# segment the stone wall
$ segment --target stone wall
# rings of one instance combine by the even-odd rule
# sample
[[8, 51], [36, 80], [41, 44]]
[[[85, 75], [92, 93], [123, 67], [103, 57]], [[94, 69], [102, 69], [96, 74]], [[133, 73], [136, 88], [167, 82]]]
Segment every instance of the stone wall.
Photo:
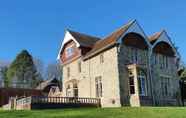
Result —
[[[143, 68], [141, 69], [147, 70], [148, 66], [148, 50], [142, 49], [137, 49], [133, 47], [122, 44], [119, 48], [119, 56], [118, 60], [119, 64], [119, 71], [120, 85], [120, 89], [121, 99], [122, 105], [127, 106], [125, 105], [136, 106], [140, 106], [140, 102], [138, 90], [138, 85], [137, 74], [138, 68]], [[133, 75], [134, 75], [135, 90], [135, 94], [131, 95], [130, 96], [129, 90], [130, 92], [129, 85], [129, 74], [128, 70], [130, 69], [131, 70]], [[134, 51], [132, 50], [136, 50], [138, 52], [135, 52], [137, 55], [137, 61], [135, 60], [134, 59]], [[149, 78], [147, 78], [147, 83], [149, 87]], [[148, 89], [148, 95], [150, 95], [150, 89]], [[147, 77], [149, 76], [147, 71], [146, 70]]]
[[[175, 60], [175, 57], [168, 57], [168, 67], [165, 68], [164, 66], [162, 69], [161, 64], [161, 62], [159, 62], [163, 60], [160, 60], [162, 55], [160, 54], [156, 54], [159, 59], [156, 63], [152, 63], [152, 75], [154, 91], [155, 101], [156, 105], [179, 105], [180, 93], [179, 82], [179, 78], [177, 72], [177, 68]], [[161, 78], [169, 78], [168, 85], [168, 95], [166, 96], [164, 96], [162, 92], [163, 92], [161, 82], [162, 84], [163, 79]]]
[[[160, 69], [160, 64], [154, 64], [153, 59], [153, 55], [150, 59], [150, 52], [146, 49], [137, 49], [137, 60], [138, 61], [134, 62], [134, 54], [133, 50], [136, 50], [136, 48], [128, 46], [124, 44], [120, 44], [119, 46], [114, 47], [91, 58], [84, 61], [81, 57], [68, 64], [63, 65], [63, 92], [65, 97], [67, 95], [66, 90], [69, 85], [72, 97], [73, 95], [73, 84], [76, 83], [78, 84], [78, 97], [89, 97], [94, 98], [96, 97], [95, 78], [101, 76], [102, 79], [103, 95], [101, 98], [102, 107], [106, 107], [131, 106], [144, 106], [142, 105], [148, 106], [153, 104], [152, 100], [153, 98], [151, 94], [153, 94], [156, 105], [174, 105], [178, 104], [179, 92], [179, 82], [177, 73], [176, 69], [176, 65], [173, 57], [168, 59], [169, 61], [169, 67], [166, 69]], [[139, 69], [144, 69], [147, 77], [146, 81], [147, 87], [147, 96], [144, 97], [139, 95], [137, 75]], [[170, 87], [169, 85], [170, 96], [166, 97], [162, 97], [161, 76], [166, 76], [170, 77]], [[131, 67], [134, 71], [135, 81], [135, 94], [130, 96], [129, 89], [129, 75], [128, 71]], [[70, 68], [70, 77], [67, 76], [67, 68]], [[100, 55], [102, 55], [104, 59], [104, 63], [100, 61]], [[79, 72], [79, 62], [81, 62], [81, 72]], [[152, 76], [152, 86], [150, 79]], [[152, 74], [150, 78], [150, 76], [150, 69]], [[151, 91], [153, 86], [153, 91]]]
[[[79, 97], [90, 97], [94, 98], [96, 97], [95, 78], [99, 76], [101, 76], [102, 80], [103, 93], [103, 97], [101, 97], [102, 102], [102, 107], [112, 107], [117, 106], [115, 107], [121, 106], [120, 103], [119, 84], [119, 78], [118, 80], [119, 75], [118, 74], [117, 47], [114, 47], [102, 53], [101, 53], [94, 57], [85, 61], [81, 61], [83, 60], [80, 58], [67, 65], [63, 66], [63, 72], [64, 84], [63, 88], [64, 92], [64, 95], [66, 95], [66, 89], [69, 83], [70, 84], [72, 88], [72, 82], [73, 79], [77, 80], [78, 86]], [[81, 72], [79, 72], [78, 68], [78, 64], [80, 60], [81, 62]], [[70, 77], [67, 77], [67, 68], [70, 68]], [[104, 56], [103, 57], [103, 62], [100, 61], [100, 55]]]

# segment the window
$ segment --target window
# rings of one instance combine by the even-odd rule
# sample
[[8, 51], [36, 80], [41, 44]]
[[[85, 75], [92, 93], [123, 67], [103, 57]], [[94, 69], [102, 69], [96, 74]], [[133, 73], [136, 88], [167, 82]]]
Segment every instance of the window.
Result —
[[168, 96], [169, 94], [168, 87], [170, 86], [169, 79], [171, 78], [165, 77], [161, 77], [161, 86], [162, 96]]
[[104, 57], [102, 53], [100, 56], [100, 63], [104, 63]]
[[160, 56], [159, 60], [160, 68], [163, 69], [167, 69], [168, 67], [168, 57], [164, 55], [158, 55]]
[[168, 66], [168, 60], [167, 56], [164, 56], [163, 54], [163, 68], [167, 68]]
[[70, 77], [70, 67], [67, 67], [67, 77]]
[[70, 85], [68, 85], [66, 89], [66, 96], [68, 97], [72, 96], [71, 95]]
[[72, 44], [71, 46], [67, 47], [66, 50], [66, 54], [67, 58], [71, 57], [73, 55], [74, 49]]
[[153, 55], [153, 64], [157, 64], [158, 62], [158, 57], [157, 59], [158, 56], [155, 52]]
[[141, 69], [138, 73], [138, 82], [139, 90], [139, 94], [142, 96], [146, 96], [147, 94], [146, 80], [146, 78], [145, 74]]
[[95, 83], [96, 93], [96, 97], [102, 97], [102, 80], [101, 76], [95, 78]]
[[132, 71], [133, 70], [129, 70], [129, 84], [130, 90], [130, 94], [135, 94], [135, 90], [134, 77]]
[[134, 80], [134, 76], [133, 76], [129, 77], [130, 90], [130, 94], [135, 94], [135, 89]]
[[163, 64], [163, 56], [161, 55], [159, 55], [159, 61], [160, 69], [163, 69], [164, 65]]
[[74, 97], [78, 97], [78, 86], [76, 82], [75, 84], [73, 84], [74, 96]]
[[167, 56], [165, 56], [165, 68], [168, 68], [169, 65], [168, 64], [169, 60]]
[[136, 48], [131, 48], [131, 54], [132, 58], [131, 56], [132, 62], [133, 63], [138, 63], [138, 49]]
[[79, 60], [78, 65], [78, 70], [80, 74], [81, 72], [81, 62]]

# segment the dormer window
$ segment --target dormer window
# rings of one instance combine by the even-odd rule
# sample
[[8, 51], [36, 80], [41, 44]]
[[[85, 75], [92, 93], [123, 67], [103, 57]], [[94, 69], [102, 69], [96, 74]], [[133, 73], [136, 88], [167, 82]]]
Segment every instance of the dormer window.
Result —
[[72, 44], [71, 46], [67, 47], [66, 50], [66, 57], [68, 58], [72, 56], [74, 52], [74, 49]]

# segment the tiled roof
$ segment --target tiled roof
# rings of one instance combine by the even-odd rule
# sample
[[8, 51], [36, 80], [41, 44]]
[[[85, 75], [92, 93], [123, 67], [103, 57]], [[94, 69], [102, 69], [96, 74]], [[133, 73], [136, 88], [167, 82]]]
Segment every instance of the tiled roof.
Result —
[[151, 44], [154, 44], [158, 38], [159, 38], [163, 31], [164, 30], [161, 31], [156, 33], [149, 37], [148, 38]]
[[100, 38], [96, 37], [81, 33], [70, 30], [68, 30], [70, 33], [77, 41], [81, 46], [89, 47], [93, 47], [93, 46], [98, 40], [102, 40]]
[[107, 47], [116, 43], [117, 42], [117, 38], [118, 40], [126, 30], [127, 32], [127, 29], [135, 22], [133, 21], [132, 21], [128, 23], [117, 30], [109, 35], [109, 36], [106, 37], [101, 40], [97, 41], [94, 45], [90, 52], [88, 52], [85, 58], [89, 57], [95, 54], [95, 53], [100, 51], [106, 47]]
[[104, 38], [100, 38], [96, 37], [81, 33], [77, 32], [67, 29], [68, 32], [69, 30], [69, 32], [76, 40], [80, 45], [81, 46], [89, 47], [92, 49], [85, 55], [84, 59], [88, 58], [102, 51], [108, 47], [113, 45], [117, 43], [117, 41], [128, 29], [136, 20], [132, 20], [134, 21], [131, 21], [124, 25], [120, 28], [113, 32], [111, 34]]

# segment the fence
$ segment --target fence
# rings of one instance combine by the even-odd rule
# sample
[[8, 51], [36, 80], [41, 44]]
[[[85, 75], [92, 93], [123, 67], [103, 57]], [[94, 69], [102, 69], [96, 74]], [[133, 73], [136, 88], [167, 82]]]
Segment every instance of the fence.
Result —
[[19, 99], [16, 102], [16, 109], [40, 109], [57, 108], [63, 108], [86, 107], [100, 107], [101, 103], [100, 104], [100, 99], [96, 98], [87, 98], [71, 97], [53, 97], [37, 96], [34, 96], [30, 97]]

